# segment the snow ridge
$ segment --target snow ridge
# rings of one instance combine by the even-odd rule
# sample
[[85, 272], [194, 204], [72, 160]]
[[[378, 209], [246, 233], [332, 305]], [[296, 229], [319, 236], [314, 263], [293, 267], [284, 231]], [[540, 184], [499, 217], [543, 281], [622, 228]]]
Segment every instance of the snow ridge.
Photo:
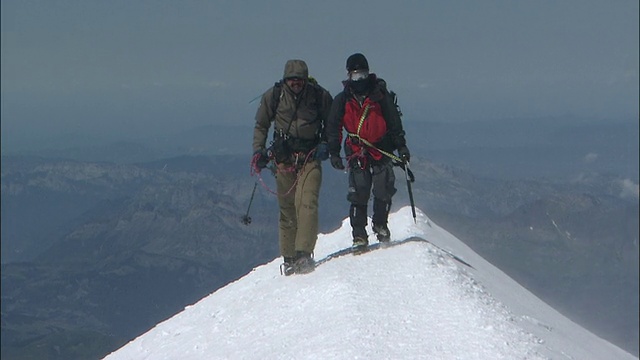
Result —
[[[324, 262], [312, 274], [284, 277], [279, 274], [280, 258], [257, 267], [244, 277], [222, 288], [147, 332], [106, 358], [110, 360], [127, 359], [453, 359], [637, 359], [629, 354], [578, 326], [548, 306], [479, 256], [450, 234], [436, 225], [418, 210], [418, 221], [414, 224], [410, 208], [405, 207], [390, 216], [391, 239], [398, 245], [371, 251], [357, 256], [347, 255]], [[333, 233], [319, 235], [315, 256], [319, 260], [350, 245], [350, 227], [347, 220]]]

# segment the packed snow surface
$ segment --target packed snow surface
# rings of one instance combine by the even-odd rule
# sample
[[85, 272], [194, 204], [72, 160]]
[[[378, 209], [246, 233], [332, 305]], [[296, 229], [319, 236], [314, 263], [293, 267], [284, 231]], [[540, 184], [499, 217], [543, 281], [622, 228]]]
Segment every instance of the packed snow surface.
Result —
[[[633, 359], [637, 358], [580, 327], [547, 305], [478, 255], [456, 238], [432, 222], [418, 209], [415, 223], [410, 208], [406, 206], [390, 216], [391, 246], [375, 249], [360, 255], [329, 256], [351, 245], [351, 230], [347, 219], [334, 233], [319, 235], [314, 258], [320, 263], [314, 272], [305, 275], [281, 276], [279, 269], [281, 258], [257, 267], [240, 279], [220, 289], [107, 356], [108, 360], [135, 359], [450, 359], [523, 359], [588, 360]], [[376, 243], [375, 236], [370, 235], [370, 243]]]

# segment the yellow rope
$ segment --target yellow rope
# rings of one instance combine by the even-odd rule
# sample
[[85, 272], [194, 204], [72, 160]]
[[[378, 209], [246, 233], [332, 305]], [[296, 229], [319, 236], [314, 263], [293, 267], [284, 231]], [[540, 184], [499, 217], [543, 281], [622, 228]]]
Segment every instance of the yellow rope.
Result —
[[365, 119], [368, 115], [370, 107], [370, 104], [367, 104], [365, 107], [360, 119], [357, 131], [357, 135], [359, 138], [360, 131]]
[[348, 133], [349, 136], [357, 138], [359, 141], [372, 148], [375, 149], [384, 155], [390, 158], [399, 162], [404, 162], [400, 158], [391, 153], [384, 151], [378, 148], [368, 141], [360, 136], [360, 131], [365, 119], [369, 115], [370, 104], [367, 104], [360, 119], [360, 120], [356, 134]]

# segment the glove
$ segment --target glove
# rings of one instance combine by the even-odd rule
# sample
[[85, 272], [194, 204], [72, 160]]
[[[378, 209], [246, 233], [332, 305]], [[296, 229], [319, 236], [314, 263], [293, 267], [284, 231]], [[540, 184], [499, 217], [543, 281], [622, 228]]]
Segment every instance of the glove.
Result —
[[339, 155], [331, 155], [331, 157], [330, 159], [332, 167], [339, 170], [344, 170], [345, 168], [345, 167], [342, 160]]
[[402, 146], [402, 147], [398, 149], [398, 153], [399, 157], [404, 161], [402, 162], [409, 162], [410, 158], [410, 153], [407, 147], [406, 146]]
[[261, 171], [260, 170], [265, 168], [270, 160], [267, 153], [266, 149], [262, 149], [255, 152], [254, 153], [254, 157], [258, 156], [255, 162], [256, 169], [259, 173]]
[[323, 161], [327, 160], [329, 157], [328, 146], [326, 142], [321, 142], [316, 148], [315, 155], [314, 153], [314, 158], [318, 160]]

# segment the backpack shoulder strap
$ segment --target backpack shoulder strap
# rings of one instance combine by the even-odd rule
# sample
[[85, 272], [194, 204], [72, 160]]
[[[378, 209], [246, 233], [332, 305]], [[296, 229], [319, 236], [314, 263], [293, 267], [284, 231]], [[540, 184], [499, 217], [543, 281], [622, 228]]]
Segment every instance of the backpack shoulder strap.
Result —
[[311, 76], [308, 76], [308, 82], [311, 87], [312, 87], [314, 92], [315, 92], [316, 104], [317, 106], [321, 106], [322, 102], [322, 96], [325, 89], [321, 87], [318, 83], [316, 79]]
[[271, 103], [271, 107], [275, 115], [275, 113], [279, 104], [282, 93], [282, 91], [283, 81], [281, 80], [274, 84], [273, 89]]
[[309, 75], [308, 80], [309, 85], [313, 88], [315, 99], [315, 104], [317, 108], [317, 115], [316, 120], [319, 125], [317, 130], [316, 135], [318, 139], [322, 138], [322, 135], [324, 131], [324, 125], [321, 120], [324, 114], [325, 118], [328, 115], [322, 113], [323, 99], [324, 93], [329, 92], [319, 84], [316, 79]]

